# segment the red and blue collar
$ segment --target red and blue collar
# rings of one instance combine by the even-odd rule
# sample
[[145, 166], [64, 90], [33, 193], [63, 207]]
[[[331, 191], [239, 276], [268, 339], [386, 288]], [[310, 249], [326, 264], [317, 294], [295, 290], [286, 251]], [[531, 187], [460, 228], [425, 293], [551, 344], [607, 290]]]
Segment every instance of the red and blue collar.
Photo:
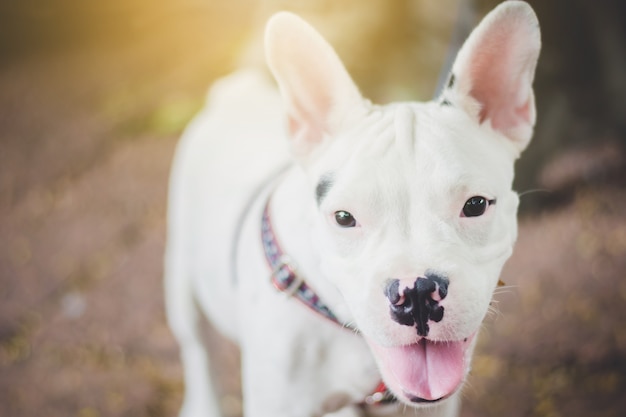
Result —
[[[272, 225], [270, 214], [270, 198], [268, 198], [263, 211], [261, 225], [261, 238], [267, 263], [272, 271], [270, 275], [273, 286], [278, 290], [298, 300], [312, 311], [342, 327], [355, 331], [356, 329], [340, 321], [326, 304], [325, 305], [315, 291], [307, 284], [302, 276], [297, 274], [296, 266], [290, 257], [284, 253], [278, 241]], [[370, 406], [386, 404], [396, 402], [397, 400], [382, 381], [371, 394], [367, 396], [361, 404]]]
[[302, 276], [297, 274], [296, 266], [289, 256], [284, 253], [278, 242], [271, 222], [269, 206], [270, 206], [270, 199], [268, 199], [263, 212], [261, 226], [261, 236], [266, 260], [271, 270], [271, 282], [277, 290], [285, 293], [301, 302], [306, 306], [316, 313], [333, 322], [341, 326], [349, 327], [339, 321], [332, 311], [322, 302], [320, 298], [305, 281]]

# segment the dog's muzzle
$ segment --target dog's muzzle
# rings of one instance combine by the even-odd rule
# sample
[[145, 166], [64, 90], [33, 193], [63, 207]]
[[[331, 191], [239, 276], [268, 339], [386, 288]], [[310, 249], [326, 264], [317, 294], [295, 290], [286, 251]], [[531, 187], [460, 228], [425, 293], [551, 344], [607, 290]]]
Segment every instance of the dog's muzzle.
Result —
[[385, 294], [390, 303], [390, 312], [391, 318], [399, 324], [416, 327], [418, 336], [428, 336], [429, 330], [429, 321], [439, 322], [443, 319], [444, 313], [444, 307], [439, 304], [447, 295], [448, 291], [449, 281], [446, 277], [435, 274], [436, 273], [427, 272], [424, 277], [418, 277], [414, 282], [412, 287], [406, 286], [400, 293], [400, 287], [401, 281], [398, 279], [393, 279], [388, 282], [385, 288]]

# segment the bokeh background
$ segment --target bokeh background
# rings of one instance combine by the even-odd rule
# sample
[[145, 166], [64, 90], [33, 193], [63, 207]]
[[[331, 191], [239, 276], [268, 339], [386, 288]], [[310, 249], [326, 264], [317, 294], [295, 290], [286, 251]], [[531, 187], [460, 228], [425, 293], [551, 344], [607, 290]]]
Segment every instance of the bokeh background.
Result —
[[[179, 133], [202, 104], [211, 81], [241, 65], [263, 65], [260, 35], [265, 18], [278, 9], [296, 10], [318, 27], [335, 46], [364, 93], [375, 101], [431, 98], [456, 27], [471, 26], [498, 2], [494, 0], [297, 0], [108, 0], [22, 0], [0, 2], [0, 416], [172, 416], [179, 410], [183, 390], [177, 347], [165, 323], [161, 282], [168, 171]], [[541, 22], [544, 46], [535, 83], [539, 118], [534, 141], [519, 163], [516, 187], [522, 194], [519, 243], [502, 276], [507, 285], [497, 293], [497, 312], [488, 317], [464, 398], [463, 416], [617, 417], [626, 415], [626, 184], [626, 3], [615, 0], [531, 0]], [[207, 326], [207, 335], [220, 364], [217, 374], [222, 383], [222, 404], [228, 417], [241, 415], [236, 348], [220, 340]]]

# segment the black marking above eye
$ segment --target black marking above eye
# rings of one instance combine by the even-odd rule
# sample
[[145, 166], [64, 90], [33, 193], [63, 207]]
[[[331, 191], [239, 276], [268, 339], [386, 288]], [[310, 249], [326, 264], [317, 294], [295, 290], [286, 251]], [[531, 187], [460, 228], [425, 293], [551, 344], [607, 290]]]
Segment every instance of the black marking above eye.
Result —
[[333, 184], [334, 180], [332, 174], [324, 174], [320, 179], [316, 187], [315, 193], [316, 195], [316, 199], [318, 206], [319, 206], [328, 193]]
[[356, 220], [351, 213], [341, 210], [334, 213], [335, 220], [338, 225], [344, 228], [351, 228], [356, 226]]
[[463, 207], [462, 212], [462, 217], [477, 217], [482, 216], [490, 205], [494, 205], [496, 202], [495, 198], [490, 200], [484, 197], [480, 196], [473, 196], [466, 201]]

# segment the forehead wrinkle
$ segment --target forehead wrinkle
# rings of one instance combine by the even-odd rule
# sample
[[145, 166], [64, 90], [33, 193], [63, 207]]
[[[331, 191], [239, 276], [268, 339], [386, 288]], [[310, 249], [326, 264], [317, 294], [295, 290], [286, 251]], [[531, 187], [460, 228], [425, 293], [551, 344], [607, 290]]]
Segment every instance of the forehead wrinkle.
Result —
[[386, 153], [391, 137], [389, 125], [390, 125], [388, 113], [380, 106], [372, 106], [371, 110], [367, 113], [361, 121], [352, 126], [332, 141], [329, 141], [329, 147], [332, 151], [318, 159], [316, 187], [321, 185], [320, 191], [315, 190], [316, 196], [320, 203], [336, 185], [344, 183], [344, 179], [370, 173], [371, 169], [361, 170], [361, 166], [371, 167], [373, 162], [382, 154]]
[[421, 139], [416, 143], [416, 150], [413, 163], [419, 173], [416, 179], [414, 195], [419, 197], [412, 201], [416, 225], [423, 221], [423, 213], [430, 209], [443, 224], [458, 216], [466, 199], [474, 195], [496, 198], [501, 193], [502, 171], [494, 171], [488, 168], [494, 159], [490, 156], [493, 147], [484, 147], [480, 138], [474, 137], [474, 131], [461, 123], [456, 124], [448, 118], [442, 118], [427, 112], [420, 112], [420, 123], [416, 126], [417, 134]]
[[[368, 159], [371, 158], [376, 160], [387, 154], [391, 145], [393, 144], [394, 136], [392, 113], [391, 116], [385, 107], [379, 107], [370, 114], [367, 121], [363, 126], [363, 131], [353, 132], [357, 140], [354, 152], [355, 157]], [[368, 140], [363, 140], [363, 136], [369, 136]]]
[[430, 137], [426, 140], [420, 141], [413, 163], [422, 167], [421, 171], [428, 175], [420, 182], [423, 189], [430, 189], [429, 186], [435, 186], [431, 191], [441, 199], [448, 199], [467, 192], [472, 188], [483, 189], [489, 182], [489, 175], [485, 174], [485, 165], [490, 162], [482, 157], [477, 150], [478, 145], [474, 139], [467, 136], [455, 126], [446, 126], [445, 129], [434, 130], [428, 133]]
[[461, 151], [460, 146], [467, 142], [462, 133], [453, 125], [444, 125], [431, 114], [424, 112], [420, 118], [421, 123], [416, 128], [417, 134], [424, 136], [415, 145], [415, 151], [413, 155], [413, 166], [419, 166], [419, 171], [426, 175], [423, 182], [428, 183], [437, 182], [439, 189], [444, 184], [455, 184], [467, 174], [464, 168], [472, 164], [464, 164], [461, 160], [469, 157], [468, 153]]
[[410, 178], [415, 171], [407, 172], [407, 165], [404, 161], [412, 150], [407, 150], [407, 146], [412, 146], [413, 139], [405, 136], [409, 132], [414, 132], [413, 128], [415, 116], [411, 108], [407, 106], [398, 113], [403, 121], [400, 125], [408, 124], [408, 128], [399, 126], [397, 105], [378, 106], [368, 117], [368, 121], [350, 132], [343, 143], [339, 144], [349, 156], [341, 162], [341, 165], [329, 166], [318, 179], [318, 185], [323, 183], [321, 192], [326, 191], [320, 202], [328, 195], [338, 192], [345, 193], [355, 192], [367, 206], [371, 207], [382, 222], [385, 233], [391, 236], [408, 236], [410, 228], [408, 220], [410, 208]]
[[395, 108], [394, 121], [395, 141], [402, 155], [405, 155], [410, 158], [415, 153], [416, 129], [417, 115], [411, 105], [407, 103], [400, 103]]
[[411, 194], [416, 174], [414, 152], [415, 154], [416, 128], [416, 115], [414, 109], [408, 103], [401, 103], [395, 107], [394, 118], [394, 136], [395, 148], [399, 159], [393, 168], [398, 179], [393, 183], [397, 184], [398, 189], [392, 191], [389, 203], [396, 206], [395, 215], [395, 222], [399, 227], [401, 234], [405, 237], [409, 237], [411, 228], [410, 219], [410, 215], [412, 204]]
[[378, 109], [370, 114], [368, 122], [359, 128], [352, 131], [346, 141], [340, 145], [344, 148], [345, 153], [349, 155], [335, 170], [334, 184], [345, 177], [358, 177], [367, 179], [373, 185], [380, 172], [384, 172], [384, 162], [393, 147], [394, 139], [394, 135], [393, 124], [389, 117], [388, 112], [380, 111], [385, 109]]

